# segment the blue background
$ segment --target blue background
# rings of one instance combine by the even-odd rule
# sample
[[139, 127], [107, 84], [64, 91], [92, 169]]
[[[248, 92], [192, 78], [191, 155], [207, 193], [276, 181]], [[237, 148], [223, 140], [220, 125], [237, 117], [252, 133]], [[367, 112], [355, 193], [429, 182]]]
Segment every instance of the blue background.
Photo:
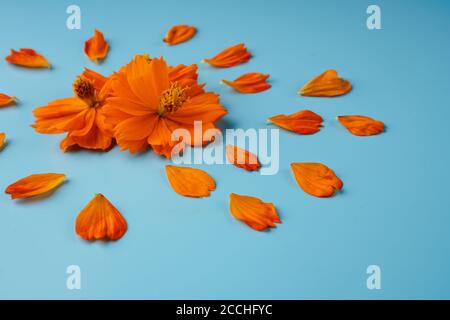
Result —
[[[363, 298], [450, 298], [450, 219], [449, 174], [450, 62], [450, 3], [446, 1], [125, 1], [18, 1], [2, 1], [0, 56], [7, 57], [10, 48], [30, 47], [45, 55], [53, 65], [53, 70], [29, 70], [0, 62], [0, 91], [20, 98], [18, 106], [0, 110], [0, 130], [8, 135], [8, 145], [0, 154], [0, 188], [32, 173], [61, 172], [68, 174], [68, 181], [49, 198], [12, 202], [6, 194], [0, 195], [0, 298], [147, 298], [154, 299], [177, 298]], [[280, 131], [280, 172], [272, 177], [249, 173], [229, 165], [203, 166], [217, 181], [217, 189], [209, 199], [190, 199], [175, 194], [167, 183], [164, 168], [168, 161], [149, 152], [136, 156], [114, 149], [107, 153], [87, 152], [63, 153], [58, 149], [62, 136], [37, 134], [30, 126], [33, 121], [32, 109], [53, 100], [72, 95], [71, 82], [86, 66], [107, 75], [129, 61], [137, 52], [164, 57], [170, 64], [195, 63], [239, 42], [244, 42], [255, 57], [248, 63], [230, 69], [215, 69], [203, 64], [199, 66], [200, 80], [207, 83], [207, 89], [218, 92], [229, 113], [220, 124], [222, 128], [267, 128], [266, 119], [273, 115], [309, 108], [325, 118], [323, 131], [311, 136], [301, 136]], [[79, 212], [97, 192], [103, 193], [118, 207], [128, 222], [129, 230], [121, 240], [112, 243], [83, 241], [74, 233], [74, 222]], [[227, 210], [229, 192], [252, 195], [275, 203], [284, 222], [271, 232], [257, 233], [234, 219]], [[344, 191], [331, 199], [319, 199], [305, 194], [295, 183], [288, 164], [302, 161], [317, 161], [330, 165], [345, 183]], [[349, 95], [332, 99], [299, 97], [297, 91], [306, 81], [329, 68], [335, 68], [355, 86]], [[273, 88], [255, 96], [238, 94], [219, 84], [220, 78], [231, 79], [250, 71], [270, 73]], [[336, 115], [363, 114], [386, 122], [387, 132], [378, 136], [365, 138], [352, 136], [334, 120]], [[98, 67], [83, 55], [83, 44], [92, 34], [95, 27], [104, 32], [112, 47], [107, 59]], [[183, 23], [195, 25], [199, 31], [191, 41], [174, 47], [166, 46], [161, 40], [170, 26]], [[366, 9], [369, 4], [379, 4], [382, 11], [382, 30], [369, 31], [366, 27]], [[372, 264], [380, 265], [382, 273], [382, 290], [368, 290], [366, 286], [366, 267]], [[66, 7], [74, 3], [81, 7], [82, 30], [66, 29]], [[82, 290], [66, 289], [66, 267], [73, 264], [81, 266]]]

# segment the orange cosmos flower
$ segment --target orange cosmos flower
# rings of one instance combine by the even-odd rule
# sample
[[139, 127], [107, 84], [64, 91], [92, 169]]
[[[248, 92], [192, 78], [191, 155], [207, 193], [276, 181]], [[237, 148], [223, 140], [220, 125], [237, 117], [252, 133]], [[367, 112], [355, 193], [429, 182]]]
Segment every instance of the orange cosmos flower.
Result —
[[8, 106], [9, 105], [15, 102], [16, 98], [14, 97], [12, 97], [2, 93], [0, 93], [0, 107]]
[[186, 167], [182, 167], [170, 165], [166, 165], [166, 174], [170, 184], [176, 193], [184, 196], [193, 197], [208, 197], [211, 191], [215, 190], [216, 185], [214, 179], [206, 172], [202, 170], [193, 168]]
[[291, 168], [294, 174], [296, 180], [300, 187], [308, 194], [318, 197], [331, 197], [337, 191], [343, 188], [343, 183], [330, 168], [320, 163], [291, 163]]
[[204, 59], [204, 61], [215, 67], [223, 68], [232, 67], [248, 61], [252, 56], [247, 50], [244, 44], [241, 43], [230, 47], [224, 50], [212, 58], [208, 59]]
[[226, 154], [228, 161], [237, 167], [242, 168], [248, 171], [255, 171], [259, 169], [261, 165], [258, 160], [256, 155], [236, 146], [228, 145], [226, 147]]
[[302, 110], [287, 116], [283, 114], [272, 117], [267, 120], [274, 124], [287, 130], [295, 132], [302, 135], [309, 134], [313, 134], [319, 131], [323, 121], [322, 117], [315, 113], [311, 111], [307, 110]]
[[4, 147], [6, 138], [6, 134], [4, 133], [0, 133], [0, 152]]
[[267, 229], [276, 227], [275, 223], [282, 223], [276, 211], [275, 206], [271, 203], [266, 203], [255, 197], [240, 195], [232, 193], [230, 195], [230, 211], [235, 218], [245, 223], [250, 227], [258, 231], [262, 231]]
[[87, 56], [93, 61], [97, 63], [102, 60], [107, 56], [109, 48], [109, 44], [106, 41], [102, 32], [95, 30], [94, 33], [93, 37], [88, 40], [85, 42], [84, 51]]
[[[107, 118], [115, 125], [114, 132], [118, 145], [124, 150], [128, 150], [132, 153], [143, 151], [149, 144], [155, 153], [171, 158], [171, 150], [177, 142], [171, 140], [172, 131], [180, 128], [188, 130], [194, 138], [194, 121], [202, 121], [202, 131], [215, 127], [214, 123], [226, 114], [226, 110], [219, 102], [219, 96], [212, 92], [204, 93], [203, 86], [196, 83], [196, 67], [168, 67], [163, 59], [152, 59], [144, 55], [137, 55], [130, 64], [113, 76], [111, 80], [113, 92], [104, 108]], [[191, 141], [191, 145], [201, 145], [207, 141]]]
[[268, 74], [257, 73], [253, 72], [254, 73], [248, 73], [241, 76], [235, 79], [234, 81], [223, 80], [221, 81], [230, 86], [240, 93], [256, 93], [264, 91], [270, 88], [272, 86], [266, 82], [270, 75]]
[[19, 180], [6, 188], [5, 193], [10, 194], [12, 199], [23, 198], [31, 197], [41, 195], [51, 191], [58, 187], [65, 179], [65, 175], [56, 173], [47, 173], [45, 174], [34, 174]]
[[23, 48], [18, 51], [11, 49], [10, 55], [5, 58], [6, 61], [13, 64], [25, 67], [34, 68], [50, 68], [51, 66], [44, 56], [38, 54], [34, 49]]
[[353, 115], [355, 116], [338, 116], [337, 118], [340, 123], [347, 128], [348, 131], [354, 135], [359, 136], [367, 136], [376, 135], [384, 131], [384, 123], [380, 121], [371, 118], [366, 116]]
[[167, 33], [164, 39], [163, 40], [164, 42], [170, 45], [176, 45], [183, 42], [187, 41], [193, 37], [196, 33], [196, 28], [192, 26], [184, 25], [176, 25], [171, 28]]
[[349, 92], [352, 88], [350, 82], [339, 77], [338, 74], [334, 69], [330, 69], [306, 83], [300, 90], [299, 93], [304, 96], [325, 97], [333, 97], [343, 95]]
[[88, 149], [105, 150], [109, 149], [112, 143], [112, 126], [105, 123], [105, 117], [102, 110], [104, 103], [109, 94], [110, 89], [106, 78], [92, 70], [86, 69], [81, 76], [78, 77], [73, 84], [73, 89], [75, 97], [59, 99], [49, 103], [47, 106], [39, 107], [33, 110], [36, 120], [35, 124], [32, 125], [38, 133], [51, 134], [68, 132], [67, 136], [60, 144], [61, 149], [65, 151], [74, 146]]
[[97, 194], [79, 214], [76, 220], [76, 232], [79, 236], [88, 241], [105, 239], [108, 240], [117, 240], [123, 236], [127, 229], [127, 224], [125, 220], [118, 210], [113, 205], [110, 201], [101, 194]]

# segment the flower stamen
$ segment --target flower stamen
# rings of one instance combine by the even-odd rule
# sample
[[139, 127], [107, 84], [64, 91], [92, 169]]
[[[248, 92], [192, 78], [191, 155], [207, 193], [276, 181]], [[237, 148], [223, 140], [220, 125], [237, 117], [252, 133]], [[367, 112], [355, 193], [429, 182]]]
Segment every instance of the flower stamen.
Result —
[[177, 82], [173, 82], [169, 88], [162, 92], [160, 99], [158, 113], [161, 116], [168, 112], [171, 113], [177, 111], [187, 99], [187, 96], [185, 92], [186, 88], [180, 87]]
[[149, 54], [148, 53], [144, 53], [143, 56], [147, 61], [149, 63], [150, 63], [152, 59], [151, 58]]
[[73, 86], [73, 90], [76, 96], [87, 103], [90, 107], [95, 107], [97, 103], [96, 98], [96, 93], [93, 81], [83, 76], [80, 76], [74, 81]]

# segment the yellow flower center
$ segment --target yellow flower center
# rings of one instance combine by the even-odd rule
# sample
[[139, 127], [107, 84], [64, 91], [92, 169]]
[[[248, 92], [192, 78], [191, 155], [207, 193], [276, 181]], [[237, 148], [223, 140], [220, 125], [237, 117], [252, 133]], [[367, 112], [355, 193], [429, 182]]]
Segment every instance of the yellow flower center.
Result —
[[185, 92], [186, 88], [181, 88], [176, 82], [171, 84], [169, 88], [162, 92], [160, 99], [159, 105], [158, 114], [162, 116], [166, 113], [176, 112], [188, 98]]
[[152, 59], [151, 58], [149, 54], [148, 53], [144, 53], [143, 56], [147, 61], [147, 62], [151, 62]]
[[74, 81], [73, 86], [73, 90], [76, 96], [84, 101], [91, 107], [95, 107], [97, 103], [96, 99], [96, 95], [95, 88], [93, 84], [93, 81], [83, 76], [80, 76]]

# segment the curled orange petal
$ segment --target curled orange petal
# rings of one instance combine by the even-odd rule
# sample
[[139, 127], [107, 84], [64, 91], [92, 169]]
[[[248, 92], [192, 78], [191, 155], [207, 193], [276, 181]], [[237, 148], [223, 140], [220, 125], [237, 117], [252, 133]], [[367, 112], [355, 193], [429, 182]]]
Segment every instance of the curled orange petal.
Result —
[[15, 102], [16, 98], [14, 97], [12, 97], [2, 93], [0, 93], [0, 107], [8, 106], [9, 105]]
[[258, 160], [256, 155], [236, 146], [228, 145], [226, 147], [226, 154], [228, 161], [237, 167], [242, 168], [249, 171], [255, 171], [259, 169], [261, 165]]
[[330, 168], [320, 163], [291, 163], [291, 168], [294, 174], [296, 180], [300, 187], [308, 194], [318, 197], [332, 197], [336, 191], [342, 189], [343, 183]]
[[6, 136], [6, 134], [4, 133], [0, 133], [0, 151], [2, 150], [5, 144]]
[[226, 68], [235, 66], [248, 61], [252, 56], [247, 50], [244, 44], [241, 43], [230, 47], [224, 50], [212, 58], [208, 59], [204, 59], [204, 61], [215, 67]]
[[230, 211], [235, 218], [245, 223], [250, 227], [258, 231], [262, 231], [267, 229], [276, 227], [275, 223], [282, 223], [277, 213], [275, 206], [271, 203], [266, 203], [255, 197], [240, 195], [231, 192], [230, 197]]
[[51, 66], [44, 56], [38, 54], [35, 50], [27, 48], [22, 48], [18, 51], [11, 49], [10, 55], [5, 58], [6, 61], [13, 64], [25, 67], [34, 68], [50, 68]]
[[300, 89], [299, 94], [304, 96], [325, 97], [333, 97], [343, 95], [349, 92], [352, 88], [350, 82], [339, 77], [337, 72], [333, 69], [329, 69], [320, 75], [314, 78], [308, 82]]
[[88, 40], [85, 42], [84, 51], [87, 56], [93, 61], [97, 63], [102, 60], [106, 57], [109, 49], [109, 45], [106, 41], [102, 32], [95, 30], [94, 33], [93, 37]]
[[65, 175], [56, 173], [47, 173], [45, 174], [34, 174], [19, 180], [6, 188], [5, 193], [10, 194], [12, 199], [24, 198], [41, 195], [48, 192], [53, 190], [61, 184], [65, 179]]
[[197, 30], [195, 27], [186, 25], [176, 25], [171, 28], [167, 33], [164, 39], [163, 40], [164, 42], [170, 45], [176, 45], [180, 43], [184, 42], [190, 39], [195, 35]]
[[311, 111], [307, 110], [302, 110], [287, 116], [283, 114], [272, 117], [268, 119], [268, 121], [278, 126], [287, 130], [295, 132], [299, 134], [313, 134], [319, 131], [323, 120], [321, 116]]
[[361, 136], [367, 136], [376, 135], [384, 131], [384, 123], [366, 116], [355, 115], [353, 116], [338, 116], [337, 118], [340, 123], [347, 128], [348, 131], [354, 135]]
[[176, 193], [184, 196], [193, 197], [206, 197], [210, 195], [210, 191], [214, 191], [216, 186], [214, 179], [206, 172], [202, 170], [193, 168], [176, 166], [172, 165], [166, 165], [166, 174], [170, 184]]
[[89, 202], [79, 214], [76, 220], [75, 226], [77, 234], [84, 239], [89, 241], [94, 240], [117, 240], [123, 236], [127, 229], [127, 223], [123, 217], [110, 201], [101, 194], [96, 194], [94, 198]]
[[248, 73], [241, 76], [235, 79], [234, 81], [222, 80], [222, 82], [230, 86], [240, 93], [256, 93], [264, 91], [270, 88], [272, 86], [266, 82], [270, 76], [269, 74], [265, 74], [253, 72], [252, 73]]

